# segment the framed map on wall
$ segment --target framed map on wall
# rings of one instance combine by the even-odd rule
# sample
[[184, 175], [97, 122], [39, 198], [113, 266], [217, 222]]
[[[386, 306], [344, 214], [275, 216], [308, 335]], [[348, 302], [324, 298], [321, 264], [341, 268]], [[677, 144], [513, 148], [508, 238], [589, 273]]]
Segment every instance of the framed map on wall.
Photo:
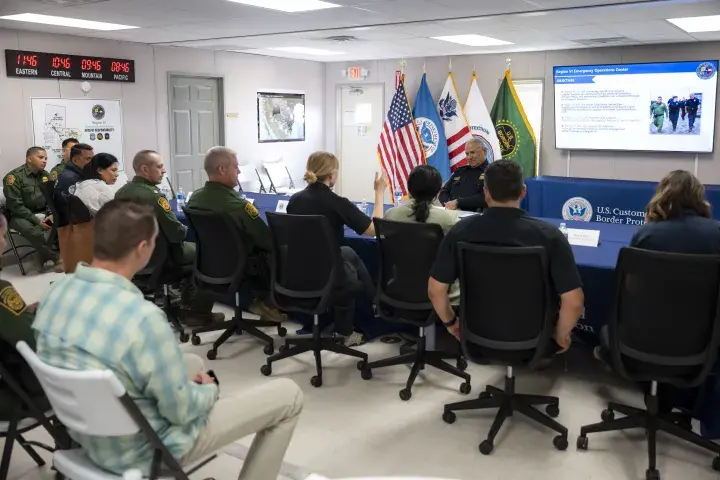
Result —
[[257, 97], [258, 143], [305, 141], [305, 94], [258, 92]]

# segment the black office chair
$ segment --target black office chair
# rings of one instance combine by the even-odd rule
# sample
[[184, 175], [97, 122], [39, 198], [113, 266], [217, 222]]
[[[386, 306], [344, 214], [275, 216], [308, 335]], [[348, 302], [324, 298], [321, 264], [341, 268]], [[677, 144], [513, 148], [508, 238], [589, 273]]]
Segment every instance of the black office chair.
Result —
[[261, 374], [271, 376], [273, 362], [298, 355], [310, 351], [314, 352], [317, 375], [311, 378], [311, 386], [322, 387], [322, 368], [321, 351], [329, 351], [362, 359], [357, 366], [361, 371], [367, 363], [368, 354], [344, 346], [340, 337], [322, 337], [319, 325], [319, 315], [364, 290], [359, 282], [355, 285], [339, 288], [339, 281], [344, 278], [344, 265], [338, 244], [326, 217], [317, 215], [291, 215], [268, 212], [266, 216], [273, 235], [274, 253], [272, 259], [271, 297], [276, 305], [284, 311], [305, 313], [314, 317], [312, 338], [288, 338], [278, 353], [268, 358], [266, 365], [261, 366]]
[[217, 357], [217, 349], [235, 333], [247, 332], [265, 343], [264, 353], [271, 356], [274, 352], [274, 343], [272, 338], [257, 328], [276, 327], [280, 337], [285, 336], [288, 331], [277, 322], [245, 319], [239, 304], [239, 292], [247, 287], [245, 280], [247, 257], [242, 237], [235, 223], [228, 213], [217, 213], [183, 207], [190, 229], [194, 232], [197, 250], [193, 277], [196, 287], [214, 293], [220, 301], [233, 297], [235, 302], [235, 316], [230, 320], [219, 324], [197, 328], [192, 331], [192, 344], [200, 345], [199, 333], [226, 330], [214, 343], [212, 348], [207, 354], [208, 359], [213, 360]]
[[[481, 454], [490, 454], [494, 447], [494, 439], [507, 418], [519, 413], [558, 432], [552, 443], [559, 450], [566, 450], [568, 430], [552, 418], [559, 415], [559, 398], [549, 396], [518, 394], [515, 390], [514, 366], [528, 365], [533, 369], [548, 353], [557, 316], [557, 301], [551, 298], [547, 257], [544, 247], [508, 247], [460, 243], [458, 247], [461, 291], [460, 322], [461, 343], [466, 356], [474, 361], [492, 360], [507, 366], [504, 390], [488, 385], [478, 399], [444, 406], [443, 420], [451, 424], [457, 419], [454, 411], [499, 408], [498, 412], [487, 438], [479, 447]], [[547, 416], [536, 409], [535, 405], [546, 405]]]
[[[437, 317], [428, 296], [428, 284], [429, 274], [444, 236], [441, 226], [434, 224], [420, 224], [374, 219], [378, 249], [379, 269], [377, 288], [377, 309], [380, 316], [388, 321], [413, 325], [419, 328], [419, 336], [416, 351], [367, 364], [361, 372], [362, 378], [368, 380], [372, 378], [372, 370], [383, 367], [413, 363], [406, 387], [399, 392], [400, 398], [405, 401], [411, 398], [413, 385], [419, 372], [429, 365], [464, 379], [465, 383], [460, 386], [460, 393], [468, 394], [471, 390], [470, 375], [463, 372], [468, 365], [461, 354], [426, 350], [425, 329], [437, 322]], [[457, 368], [445, 362], [445, 358], [457, 360]]]
[[180, 322], [178, 314], [180, 309], [179, 299], [173, 299], [170, 289], [171, 286], [180, 284], [192, 275], [192, 266], [178, 266], [174, 259], [179, 257], [179, 253], [172, 254], [171, 250], [172, 246], [167, 240], [161, 229], [156, 239], [154, 252], [147, 266], [138, 272], [133, 279], [133, 283], [145, 293], [146, 298], [160, 304], [173, 328], [179, 333], [179, 339], [181, 343], [187, 343], [190, 338], [189, 334], [185, 333], [184, 328]]
[[[1, 253], [4, 255], [12, 251], [15, 257], [22, 275], [25, 276], [26, 272], [22, 261], [27, 257], [36, 252], [36, 251], [31, 245], [25, 244], [17, 245], [14, 237], [17, 236], [22, 237], [19, 232], [12, 229], [8, 226], [6, 234], [10, 247]], [[10, 213], [3, 204], [1, 207], [0, 213], [6, 217], [6, 224], [9, 224], [10, 218]], [[20, 253], [20, 249], [28, 249], [28, 251], [22, 251], [25, 253]]]
[[[660, 383], [682, 388], [691, 388], [702, 384], [715, 365], [720, 344], [720, 256], [675, 254], [649, 251], [626, 247], [621, 250], [616, 268], [616, 282], [615, 303], [606, 329], [603, 329], [603, 342], [608, 352], [612, 368], [620, 375], [635, 382], [649, 383], [649, 392], [645, 395], [646, 410], [611, 402], [601, 415], [602, 423], [582, 427], [576, 446], [583, 451], [588, 448], [587, 434], [643, 427], [647, 431], [649, 466], [645, 474], [648, 480], [656, 480], [660, 478], [656, 465], [656, 433], [662, 431], [720, 455], [719, 445], [703, 438], [683, 426], [687, 424], [676, 414], [659, 412], [657, 390]], [[713, 469], [720, 471], [720, 456], [713, 460]], [[615, 411], [624, 414], [624, 418], [614, 419]]]

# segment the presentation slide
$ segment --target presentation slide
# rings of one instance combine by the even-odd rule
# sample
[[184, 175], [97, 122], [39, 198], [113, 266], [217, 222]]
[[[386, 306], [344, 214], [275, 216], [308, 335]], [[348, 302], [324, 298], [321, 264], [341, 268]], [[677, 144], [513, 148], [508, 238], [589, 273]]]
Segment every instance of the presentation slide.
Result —
[[556, 145], [557, 149], [658, 151], [673, 152], [713, 152], [718, 60], [684, 62], [575, 66], [554, 66], [554, 93]]

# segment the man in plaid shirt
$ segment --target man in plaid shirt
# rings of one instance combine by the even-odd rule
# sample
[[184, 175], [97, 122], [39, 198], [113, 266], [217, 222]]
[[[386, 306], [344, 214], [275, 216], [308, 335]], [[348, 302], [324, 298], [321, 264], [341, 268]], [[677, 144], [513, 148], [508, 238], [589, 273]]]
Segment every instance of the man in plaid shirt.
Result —
[[[291, 380], [276, 380], [244, 393], [219, 398], [218, 386], [202, 369], [202, 360], [196, 355], [182, 355], [164, 313], [152, 303], [145, 300], [141, 291], [129, 281], [150, 260], [159, 228], [152, 208], [127, 200], [115, 200], [106, 204], [96, 215], [94, 229], [94, 259], [91, 266], [80, 264], [75, 274], [66, 276], [55, 282], [40, 304], [33, 327], [37, 334], [37, 354], [48, 364], [72, 370], [91, 370], [108, 369], [114, 372], [169, 450], [184, 464], [192, 463], [249, 434], [258, 432], [239, 477], [250, 480], [276, 480], [282, 461], [302, 408], [302, 392]], [[96, 437], [70, 432], [72, 436], [97, 465], [117, 474], [131, 468], [148, 467], [152, 459], [152, 447], [142, 433], [120, 437]]]

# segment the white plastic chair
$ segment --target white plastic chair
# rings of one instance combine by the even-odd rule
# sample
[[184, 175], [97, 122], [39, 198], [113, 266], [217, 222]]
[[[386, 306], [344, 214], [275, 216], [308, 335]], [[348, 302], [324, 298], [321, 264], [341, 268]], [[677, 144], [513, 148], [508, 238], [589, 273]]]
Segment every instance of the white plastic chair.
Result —
[[[24, 342], [19, 342], [16, 348], [33, 370], [44, 390], [59, 420], [69, 429], [75, 432], [91, 436], [110, 437], [132, 435], [142, 431], [155, 449], [149, 477], [152, 480], [158, 479], [161, 475], [179, 480], [188, 480], [188, 476], [215, 458], [215, 455], [200, 463], [186, 473], [162, 442], [134, 402], [127, 393], [125, 387], [110, 370], [75, 371], [62, 369], [48, 365], [38, 358], [34, 351]], [[74, 480], [115, 480], [123, 478], [107, 472], [97, 466], [79, 449], [57, 450], [53, 456], [54, 467], [61, 474]]]
[[282, 158], [280, 158], [273, 161], [262, 162], [270, 182], [270, 187], [268, 193], [272, 193], [284, 195], [290, 195], [298, 191], [295, 186], [288, 168]]

